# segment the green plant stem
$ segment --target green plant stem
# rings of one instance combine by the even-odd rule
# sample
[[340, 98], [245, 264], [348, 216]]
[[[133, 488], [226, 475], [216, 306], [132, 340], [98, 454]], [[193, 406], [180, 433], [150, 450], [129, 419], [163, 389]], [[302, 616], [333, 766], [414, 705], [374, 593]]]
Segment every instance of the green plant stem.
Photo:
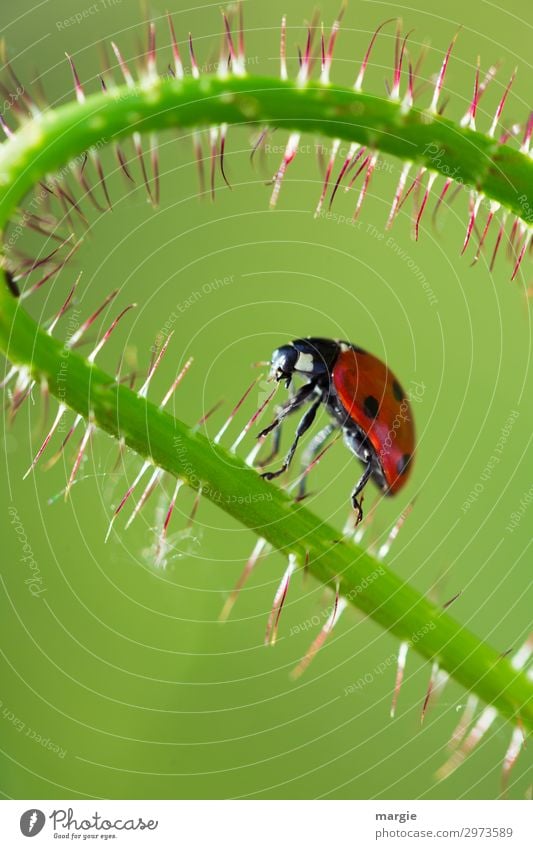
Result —
[[[533, 730], [533, 684], [501, 656], [355, 544], [338, 538], [338, 533], [276, 487], [265, 482], [239, 458], [208, 442], [204, 436], [168, 415], [74, 353], [65, 354], [63, 346], [39, 328], [5, 286], [0, 286], [0, 348], [10, 360], [29, 369], [36, 380], [46, 380], [52, 394], [112, 436], [122, 439], [141, 456], [182, 479], [285, 554], [295, 554], [301, 566], [308, 558], [309, 569], [319, 580], [332, 587], [339, 581], [341, 593], [352, 603], [402, 640], [409, 640], [421, 655], [440, 664], [451, 676], [511, 720]], [[302, 89], [291, 83], [255, 78], [221, 80], [210, 77], [195, 81], [162, 80], [150, 88], [118, 89], [114, 96], [94, 95], [83, 104], [74, 103], [46, 113], [0, 147], [0, 227], [3, 231], [23, 196], [39, 181], [91, 147], [139, 131], [218, 124], [262, 123], [352, 140], [448, 174], [455, 168], [455, 176], [517, 213], [533, 205], [533, 164], [528, 158], [485, 137], [415, 109], [404, 115], [397, 103], [345, 90], [311, 84]], [[432, 145], [443, 153], [438, 160]]]
[[110, 94], [101, 93], [89, 96], [84, 103], [75, 102], [43, 113], [4, 144], [0, 162], [0, 225], [8, 219], [20, 198], [48, 173], [52, 173], [92, 146], [111, 142], [136, 130], [142, 132], [225, 124], [261, 124], [356, 142], [407, 161], [416, 162], [481, 192], [523, 218], [531, 217], [533, 206], [533, 161], [526, 155], [483, 134], [460, 126], [449, 120], [417, 108], [404, 111], [398, 102], [337, 87], [310, 82], [303, 88], [289, 81], [258, 77], [220, 79], [211, 75], [195, 80], [160, 79], [149, 86], [119, 87]]
[[338, 580], [341, 593], [362, 611], [402, 640], [409, 640], [422, 656], [435, 661], [454, 678], [515, 722], [520, 720], [526, 728], [533, 729], [533, 685], [504, 658], [460, 625], [440, 608], [409, 586], [361, 548], [339, 537], [338, 532], [274, 485], [267, 483], [238, 457], [209, 442], [205, 437], [142, 398], [72, 352], [66, 358], [62, 344], [42, 331], [13, 298], [4, 298], [0, 315], [0, 344], [11, 361], [28, 366], [36, 380], [46, 379], [51, 393], [115, 438], [123, 438], [130, 448], [196, 489], [201, 487], [202, 494], [286, 555], [295, 554], [301, 566], [308, 560], [308, 568], [316, 578], [333, 588]]

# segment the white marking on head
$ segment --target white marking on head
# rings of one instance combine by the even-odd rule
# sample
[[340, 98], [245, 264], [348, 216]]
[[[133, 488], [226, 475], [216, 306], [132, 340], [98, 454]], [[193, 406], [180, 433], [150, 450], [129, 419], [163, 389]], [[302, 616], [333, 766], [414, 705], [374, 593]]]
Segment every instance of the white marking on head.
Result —
[[314, 367], [314, 358], [312, 354], [300, 353], [296, 363], [295, 368], [297, 371], [306, 372], [312, 372]]

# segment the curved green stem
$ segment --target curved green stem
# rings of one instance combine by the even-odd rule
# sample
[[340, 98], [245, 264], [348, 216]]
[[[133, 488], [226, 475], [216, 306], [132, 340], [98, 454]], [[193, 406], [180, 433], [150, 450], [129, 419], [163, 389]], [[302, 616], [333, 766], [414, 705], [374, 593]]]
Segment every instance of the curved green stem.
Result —
[[[339, 538], [336, 531], [247, 467], [241, 459], [208, 442], [204, 437], [145, 400], [71, 351], [65, 364], [62, 345], [40, 329], [5, 286], [0, 286], [0, 348], [12, 362], [28, 367], [36, 381], [45, 379], [52, 393], [77, 412], [165, 470], [182, 479], [285, 554], [294, 554], [319, 580], [333, 587], [338, 580], [342, 595], [385, 628], [412, 645], [424, 657], [439, 663], [440, 667], [511, 720], [533, 730], [533, 683], [501, 656], [355, 544]], [[92, 146], [138, 131], [206, 125], [256, 122], [356, 141], [407, 160], [414, 161], [471, 185], [520, 216], [533, 207], [533, 163], [525, 156], [481, 135], [414, 108], [405, 114], [397, 103], [315, 83], [299, 89], [294, 83], [254, 78], [221, 80], [210, 77], [195, 81], [161, 80], [149, 87], [118, 88], [113, 96], [101, 94], [47, 113], [29, 124], [0, 148], [0, 229], [4, 229], [21, 199], [37, 182]]]
[[473, 188], [533, 224], [533, 162], [528, 156], [481, 133], [464, 128], [442, 117], [417, 108], [404, 110], [400, 103], [347, 89], [310, 82], [303, 87], [289, 81], [256, 77], [221, 79], [207, 75], [197, 80], [159, 79], [149, 85], [117, 88], [110, 94], [101, 93], [88, 97], [84, 103], [75, 102], [43, 113], [4, 144], [0, 160], [0, 226], [6, 222], [22, 196], [47, 174], [64, 166], [66, 162], [94, 145], [111, 142], [136, 130], [140, 132], [225, 124], [262, 124], [356, 142], [406, 161], [412, 161]]
[[45, 378], [52, 393], [73, 409], [116, 438], [121, 438], [140, 455], [197, 489], [201, 487], [203, 495], [284, 553], [296, 555], [300, 566], [307, 561], [309, 570], [321, 581], [333, 588], [338, 580], [341, 593], [353, 604], [402, 640], [408, 640], [422, 656], [436, 662], [460, 683], [496, 707], [505, 716], [533, 730], [533, 685], [525, 675], [514, 670], [509, 661], [465, 629], [441, 609], [409, 586], [361, 548], [339, 537], [339, 533], [275, 486], [267, 483], [238, 457], [209, 442], [206, 438], [144, 399], [74, 353], [70, 353], [65, 364], [63, 345], [42, 331], [13, 298], [5, 299], [0, 314], [0, 345], [11, 360], [29, 367], [35, 379]]

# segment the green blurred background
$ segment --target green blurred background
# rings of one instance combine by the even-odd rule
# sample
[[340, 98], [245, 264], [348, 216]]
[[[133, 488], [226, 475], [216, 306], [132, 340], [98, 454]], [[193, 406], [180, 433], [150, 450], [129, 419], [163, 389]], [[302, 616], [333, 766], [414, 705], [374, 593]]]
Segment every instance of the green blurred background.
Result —
[[[466, 694], [452, 683], [421, 727], [420, 718], [430, 667], [411, 653], [396, 720], [389, 719], [397, 641], [351, 609], [345, 613], [332, 637], [304, 677], [295, 683], [288, 676], [318, 630], [304, 626], [330, 602], [319, 584], [293, 579], [274, 650], [263, 647], [266, 618], [285, 563], [276, 553], [261, 562], [225, 626], [216, 619], [254, 544], [254, 536], [203, 500], [192, 534], [183, 533], [194, 495], [180, 493], [170, 532], [174, 548], [165, 570], [153, 567], [154, 528], [166, 503], [161, 489], [126, 533], [124, 514], [107, 546], [103, 543], [110, 515], [141, 464], [132, 454], [115, 473], [116, 445], [99, 435], [67, 504], [59, 496], [74, 457], [74, 444], [52, 471], [21, 481], [42, 436], [42, 408], [37, 397], [5, 431], [2, 456], [5, 504], [2, 513], [0, 788], [5, 797], [222, 798], [494, 798], [500, 791], [500, 771], [511, 728], [498, 721], [467, 763], [442, 784], [434, 779]], [[212, 437], [256, 372], [250, 367], [286, 340], [306, 334], [348, 338], [387, 360], [407, 387], [415, 380], [426, 388], [415, 410], [419, 443], [414, 473], [406, 492], [380, 506], [366, 539], [381, 539], [414, 496], [417, 502], [388, 559], [398, 573], [442, 601], [462, 591], [452, 614], [502, 651], [519, 646], [529, 631], [528, 513], [513, 531], [505, 530], [532, 482], [525, 453], [531, 434], [531, 405], [527, 398], [531, 337], [526, 276], [510, 284], [511, 266], [501, 258], [492, 276], [483, 258], [474, 269], [459, 255], [467, 219], [466, 196], [444, 213], [436, 230], [427, 214], [418, 245], [411, 238], [408, 203], [389, 237], [382, 237], [399, 165], [389, 159], [376, 175], [357, 228], [348, 223], [358, 195], [340, 193], [335, 211], [343, 218], [313, 220], [321, 182], [313, 138], [307, 138], [283, 186], [277, 210], [268, 210], [271, 189], [265, 184], [278, 167], [279, 155], [272, 151], [249, 167], [250, 132], [238, 129], [229, 134], [226, 168], [234, 190], [219, 187], [215, 204], [198, 197], [198, 178], [190, 141], [162, 137], [162, 205], [153, 212], [141, 187], [131, 192], [117, 173], [109, 181], [116, 204], [114, 213], [98, 217], [75, 262], [31, 307], [38, 318], [50, 316], [82, 268], [80, 308], [86, 316], [112, 287], [122, 289], [104, 324], [129, 302], [139, 303], [100, 360], [113, 372], [122, 349], [145, 370], [155, 338], [175, 312], [175, 334], [152, 391], [157, 400], [187, 357], [194, 354], [195, 366], [174, 399], [175, 414], [191, 424], [219, 400], [225, 401], [206, 426]], [[531, 77], [528, 8], [524, 2], [464, 4], [453, 0], [430, 11], [418, 0], [412, 4], [351, 2], [340, 37], [333, 79], [351, 85], [372, 30], [384, 19], [401, 14], [416, 49], [431, 41], [423, 77], [435, 72], [458, 24], [464, 24], [446, 82], [450, 116], [461, 117], [471, 94], [477, 54], [484, 70], [501, 59], [504, 66], [480, 107], [478, 126], [485, 128], [515, 64], [520, 72], [506, 111], [507, 124], [527, 118]], [[95, 89], [101, 40], [116, 38], [129, 59], [138, 55], [145, 13], [157, 20], [162, 68], [169, 56], [164, 10], [170, 7], [182, 42], [192, 30], [200, 64], [216, 59], [221, 21], [218, 3], [182, 10], [179, 3], [98, 2], [81, 24], [65, 26], [65, 20], [91, 3], [21, 0], [1, 7], [1, 30], [25, 83], [38, 73], [53, 103], [73, 97], [64, 51], [75, 54], [80, 76]], [[245, 3], [248, 55], [253, 73], [277, 74], [280, 15], [288, 12], [291, 68], [313, 9], [301, 0]], [[309, 506], [341, 528], [358, 467], [339, 441], [313, 474]], [[17, 510], [47, 590], [35, 599], [24, 582], [27, 574], [8, 508]], [[377, 46], [367, 89], [382, 93], [394, 50], [390, 24]], [[524, 753], [513, 772], [510, 795], [522, 798], [528, 792], [531, 752]], [[261, 384], [248, 400], [224, 442], [229, 445], [265, 393]], [[484, 475], [507, 420], [517, 413], [497, 466]], [[336, 1], [320, 7], [327, 26], [337, 13]], [[371, 683], [345, 696], [345, 690], [369, 672]], [[279, 131], [270, 144], [284, 145], [287, 134]], [[254, 445], [250, 433], [242, 453]]]

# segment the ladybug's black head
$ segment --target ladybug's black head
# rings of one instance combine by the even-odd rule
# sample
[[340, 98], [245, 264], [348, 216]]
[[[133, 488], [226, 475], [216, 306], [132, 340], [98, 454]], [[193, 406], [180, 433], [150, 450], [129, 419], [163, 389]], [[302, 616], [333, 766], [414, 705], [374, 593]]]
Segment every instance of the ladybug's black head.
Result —
[[271, 377], [277, 381], [285, 380], [288, 388], [298, 360], [299, 352], [291, 345], [285, 345], [275, 350], [272, 355], [271, 360]]

